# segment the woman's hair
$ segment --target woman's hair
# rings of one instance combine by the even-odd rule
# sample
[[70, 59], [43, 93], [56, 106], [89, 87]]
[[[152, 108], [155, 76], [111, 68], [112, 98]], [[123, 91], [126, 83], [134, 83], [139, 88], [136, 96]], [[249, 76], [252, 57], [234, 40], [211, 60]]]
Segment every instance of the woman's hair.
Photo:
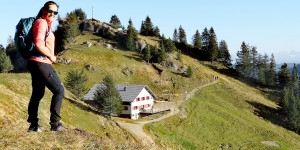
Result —
[[58, 9], [59, 7], [59, 5], [52, 1], [47, 1], [49, 2], [46, 2], [42, 8], [40, 10], [37, 16], [35, 17], [37, 18], [41, 18], [43, 15], [45, 10], [48, 10], [50, 5], [56, 5]]

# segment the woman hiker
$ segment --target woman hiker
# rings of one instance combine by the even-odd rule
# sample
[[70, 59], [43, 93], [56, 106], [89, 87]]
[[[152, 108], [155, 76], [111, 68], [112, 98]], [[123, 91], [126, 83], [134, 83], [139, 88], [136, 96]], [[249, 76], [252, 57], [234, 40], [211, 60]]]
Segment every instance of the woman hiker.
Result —
[[[51, 131], [61, 131], [66, 128], [59, 122], [61, 120], [60, 113], [61, 106], [64, 95], [64, 88], [56, 72], [52, 66], [52, 63], [56, 62], [56, 57], [54, 56], [55, 38], [52, 29], [51, 25], [53, 21], [58, 13], [59, 6], [53, 1], [47, 1], [44, 5], [39, 12], [36, 19], [38, 19], [35, 23], [33, 27], [33, 40], [36, 46], [36, 52], [28, 61], [28, 66], [27, 66], [32, 78], [32, 93], [29, 104], [28, 109], [28, 122], [31, 124], [27, 132], [43, 132], [38, 124], [38, 109], [40, 101], [44, 97], [45, 87], [47, 87], [53, 94], [50, 109], [51, 114], [50, 119]], [[45, 35], [48, 33], [50, 35]]]

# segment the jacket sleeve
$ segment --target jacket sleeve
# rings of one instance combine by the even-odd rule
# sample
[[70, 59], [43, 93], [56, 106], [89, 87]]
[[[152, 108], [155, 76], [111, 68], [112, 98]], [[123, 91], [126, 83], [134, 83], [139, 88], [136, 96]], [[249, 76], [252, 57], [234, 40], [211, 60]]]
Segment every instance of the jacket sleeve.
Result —
[[33, 30], [33, 39], [35, 44], [38, 50], [39, 49], [43, 49], [47, 48], [49, 51], [50, 52], [49, 48], [47, 46], [46, 48], [45, 42], [45, 38], [47, 31], [48, 26], [46, 21], [42, 19], [38, 19], [34, 25]]

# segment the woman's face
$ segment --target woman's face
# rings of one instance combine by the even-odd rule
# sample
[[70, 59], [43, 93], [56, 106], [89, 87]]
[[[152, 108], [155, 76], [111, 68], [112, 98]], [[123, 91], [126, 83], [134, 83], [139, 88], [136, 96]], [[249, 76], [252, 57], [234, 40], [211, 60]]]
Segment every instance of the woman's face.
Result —
[[49, 5], [49, 9], [44, 12], [46, 13], [44, 13], [47, 20], [52, 21], [54, 20], [56, 16], [55, 13], [55, 12], [59, 11], [58, 10], [57, 6], [53, 4], [54, 5]]

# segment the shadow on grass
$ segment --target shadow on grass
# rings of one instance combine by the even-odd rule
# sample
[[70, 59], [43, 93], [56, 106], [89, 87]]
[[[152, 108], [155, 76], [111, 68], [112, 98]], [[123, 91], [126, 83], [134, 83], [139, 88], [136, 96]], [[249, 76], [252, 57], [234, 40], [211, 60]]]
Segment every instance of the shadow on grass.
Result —
[[92, 108], [77, 101], [72, 99], [68, 98], [65, 97], [64, 99], [68, 100], [70, 102], [75, 105], [79, 108], [83, 110], [91, 112], [98, 115], [103, 115], [101, 112], [96, 110]]
[[145, 60], [138, 54], [133, 54], [132, 56], [128, 56], [124, 55], [126, 57], [130, 59], [133, 59], [139, 62], [143, 62]]
[[279, 114], [277, 109], [270, 107], [260, 103], [251, 101], [247, 101], [249, 104], [256, 108], [256, 110], [254, 112], [255, 115], [262, 117], [262, 118], [267, 120], [279, 126], [284, 127], [284, 128], [289, 129], [287, 125], [287, 121], [283, 115]]

